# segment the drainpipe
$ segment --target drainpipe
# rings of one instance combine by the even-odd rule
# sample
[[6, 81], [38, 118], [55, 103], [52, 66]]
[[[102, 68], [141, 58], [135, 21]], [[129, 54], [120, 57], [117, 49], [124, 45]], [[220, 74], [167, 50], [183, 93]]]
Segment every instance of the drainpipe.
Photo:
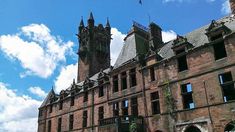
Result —
[[207, 93], [206, 84], [205, 80], [203, 80], [204, 90], [205, 90], [206, 100], [208, 111], [209, 116], [212, 127], [212, 132], [214, 132], [214, 127], [212, 117], [211, 115], [209, 103]]
[[147, 119], [146, 123], [147, 127], [147, 131], [150, 132], [149, 125], [148, 114], [147, 103], [146, 99], [145, 86], [145, 82], [144, 78], [143, 69], [140, 70], [141, 74], [142, 84], [143, 84], [142, 91], [144, 106], [145, 114], [145, 118]]
[[92, 105], [91, 103], [92, 109], [92, 116], [91, 114], [92, 118], [92, 132], [94, 131], [94, 87], [92, 90]]

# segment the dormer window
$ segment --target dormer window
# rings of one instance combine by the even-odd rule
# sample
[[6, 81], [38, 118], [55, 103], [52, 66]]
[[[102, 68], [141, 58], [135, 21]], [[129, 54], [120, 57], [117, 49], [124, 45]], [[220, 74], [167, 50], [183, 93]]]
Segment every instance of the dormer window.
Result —
[[224, 25], [224, 22], [217, 22], [214, 20], [213, 19], [210, 25], [206, 30], [206, 34], [210, 42], [220, 39], [223, 39], [223, 36], [231, 32], [231, 31], [228, 27]]
[[217, 60], [227, 57], [226, 49], [224, 43], [223, 36], [231, 32], [231, 31], [228, 27], [224, 25], [224, 22], [217, 22], [214, 20], [213, 20], [210, 25], [206, 30], [206, 34], [209, 40], [213, 45], [214, 53], [215, 60]]
[[178, 71], [180, 72], [183, 71], [188, 70], [188, 67], [186, 53], [186, 49], [189, 49], [193, 47], [193, 45], [187, 41], [187, 38], [183, 37], [178, 35], [176, 39], [177, 40], [174, 40], [172, 49], [173, 49], [174, 52], [177, 58], [178, 67]]

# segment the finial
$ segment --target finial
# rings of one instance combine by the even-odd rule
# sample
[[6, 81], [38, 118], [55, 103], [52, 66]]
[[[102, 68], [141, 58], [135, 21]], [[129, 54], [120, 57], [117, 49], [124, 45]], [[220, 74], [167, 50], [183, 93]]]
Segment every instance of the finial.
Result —
[[107, 20], [106, 27], [110, 27], [109, 18], [107, 16]]
[[90, 17], [89, 18], [90, 20], [94, 20], [92, 12], [90, 12]]
[[83, 17], [81, 17], [80, 26], [83, 27], [84, 26]]

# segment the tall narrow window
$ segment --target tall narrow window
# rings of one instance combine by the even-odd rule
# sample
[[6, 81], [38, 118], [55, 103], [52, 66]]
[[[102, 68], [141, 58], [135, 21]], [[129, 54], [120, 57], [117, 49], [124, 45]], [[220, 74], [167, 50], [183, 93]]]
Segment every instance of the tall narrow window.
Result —
[[101, 107], [100, 106], [98, 110], [99, 120], [105, 119], [104, 118], [104, 107], [102, 106]]
[[53, 105], [52, 103], [49, 107], [49, 113], [52, 113], [53, 109]]
[[87, 127], [87, 111], [83, 111], [83, 127]]
[[222, 89], [224, 101], [225, 102], [232, 100], [235, 100], [235, 91], [234, 84], [231, 72], [227, 72], [227, 73], [220, 74], [219, 76], [220, 84]]
[[71, 115], [69, 117], [69, 130], [72, 130], [73, 128], [74, 121], [74, 117], [75, 116]]
[[50, 121], [49, 119], [48, 124], [47, 132], [51, 132], [51, 119]]
[[60, 132], [61, 132], [61, 128], [62, 118], [60, 118], [62, 117], [58, 118], [58, 122], [57, 131]]
[[136, 68], [134, 68], [130, 70], [130, 86], [133, 87], [137, 85], [136, 78]]
[[39, 110], [39, 116], [40, 118], [43, 114], [43, 110]]
[[153, 92], [155, 93], [151, 93], [151, 98], [152, 110], [152, 114], [160, 114], [160, 109], [159, 96], [158, 92]]
[[195, 108], [195, 106], [192, 96], [192, 86], [189, 82], [188, 84], [185, 84], [181, 85], [182, 97], [183, 101], [183, 105], [184, 109], [190, 109]]
[[62, 99], [59, 103], [59, 110], [62, 110], [63, 108], [63, 103]]
[[129, 103], [128, 100], [123, 100], [122, 103], [122, 112], [123, 116], [128, 116], [128, 107]]
[[127, 89], [127, 81], [126, 72], [122, 72], [121, 75], [121, 85], [122, 83], [121, 87], [122, 85], [122, 90]]
[[113, 92], [118, 92], [118, 75], [114, 76], [113, 77]]
[[99, 88], [99, 97], [103, 97], [104, 95], [104, 86], [102, 84]]
[[155, 81], [155, 74], [154, 67], [152, 67], [149, 69], [150, 73], [150, 77], [151, 81]]
[[70, 106], [74, 106], [74, 102], [75, 98], [73, 95], [71, 98]]
[[119, 116], [119, 104], [120, 103], [116, 102], [114, 103], [113, 104], [113, 116], [115, 117]]
[[135, 98], [131, 98], [131, 111], [132, 113], [131, 114], [135, 116], [138, 116], [138, 104], [137, 97], [133, 97]]
[[85, 91], [84, 94], [83, 98], [83, 102], [87, 102], [88, 100], [88, 91]]
[[188, 69], [187, 60], [186, 55], [183, 55], [177, 58], [178, 64], [178, 71], [180, 72]]
[[221, 59], [227, 57], [226, 49], [225, 48], [224, 41], [221, 41], [223, 42], [219, 42], [214, 44], [213, 43], [214, 53], [215, 60]]

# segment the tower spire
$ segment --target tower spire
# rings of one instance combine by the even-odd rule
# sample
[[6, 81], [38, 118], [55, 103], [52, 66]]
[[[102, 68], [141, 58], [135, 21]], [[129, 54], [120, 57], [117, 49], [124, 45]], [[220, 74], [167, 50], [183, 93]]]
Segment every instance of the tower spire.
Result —
[[81, 17], [80, 26], [80, 27], [84, 27], [83, 17]]
[[90, 12], [90, 15], [88, 21], [88, 27], [90, 28], [94, 27], [94, 20], [92, 12]]
[[107, 18], [106, 27], [110, 27], [109, 18]]

